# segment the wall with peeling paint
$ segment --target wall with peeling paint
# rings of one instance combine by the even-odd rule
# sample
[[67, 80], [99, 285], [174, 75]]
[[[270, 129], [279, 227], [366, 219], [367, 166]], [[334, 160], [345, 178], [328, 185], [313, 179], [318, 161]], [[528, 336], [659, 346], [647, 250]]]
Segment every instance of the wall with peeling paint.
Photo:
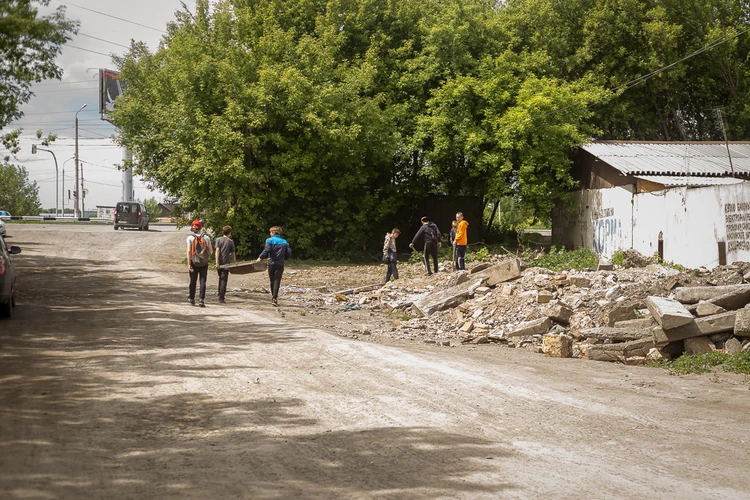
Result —
[[750, 181], [739, 184], [694, 188], [680, 187], [654, 192], [633, 194], [630, 187], [576, 191], [574, 195], [577, 204], [572, 208], [557, 207], [553, 215], [552, 243], [573, 248], [585, 247], [605, 256], [611, 256], [616, 250], [633, 248], [645, 255], [652, 255], [660, 251], [660, 240], [664, 259], [692, 268], [704, 266], [708, 268], [716, 267], [720, 262], [721, 246], [725, 249], [726, 262], [750, 261]]

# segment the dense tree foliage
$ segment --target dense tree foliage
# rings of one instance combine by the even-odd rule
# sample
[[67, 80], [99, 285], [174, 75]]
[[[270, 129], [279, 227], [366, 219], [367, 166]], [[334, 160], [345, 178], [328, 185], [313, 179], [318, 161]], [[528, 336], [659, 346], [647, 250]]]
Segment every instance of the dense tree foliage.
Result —
[[53, 14], [41, 17], [35, 5], [48, 6], [50, 0], [1, 0], [0, 5], [0, 130], [10, 122], [24, 116], [19, 107], [32, 98], [31, 83], [50, 78], [60, 78], [63, 70], [55, 64], [55, 59], [60, 53], [63, 44], [70, 40], [72, 34], [77, 33], [78, 22], [65, 18], [65, 6], [60, 6]]
[[[746, 89], [748, 36], [738, 35], [748, 26], [748, 0], [393, 0], [198, 0], [194, 12], [181, 12], [154, 54], [138, 43], [118, 63], [129, 86], [113, 115], [123, 142], [134, 151], [136, 172], [179, 201], [183, 210], [200, 215], [216, 228], [229, 223], [241, 239], [265, 234], [269, 225], [282, 224], [299, 255], [357, 254], [380, 242], [380, 234], [400, 207], [411, 204], [428, 192], [481, 196], [492, 201], [511, 196], [516, 204], [544, 217], [571, 186], [569, 154], [574, 146], [594, 137], [629, 139], [713, 138], [717, 134], [712, 107], [723, 106], [734, 138], [744, 137], [750, 126]], [[637, 80], [717, 40], [723, 43], [649, 79]]]
[[0, 203], [0, 208], [8, 211], [14, 215], [37, 215], [41, 210], [41, 204], [38, 195], [39, 189], [35, 181], [29, 181], [28, 173], [24, 167], [14, 165], [4, 160], [0, 164]]

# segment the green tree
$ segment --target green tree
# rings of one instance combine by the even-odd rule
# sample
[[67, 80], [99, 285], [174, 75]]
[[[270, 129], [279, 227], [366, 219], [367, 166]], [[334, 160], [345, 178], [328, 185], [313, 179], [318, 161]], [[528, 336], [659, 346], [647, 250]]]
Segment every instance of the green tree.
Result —
[[77, 33], [79, 23], [65, 18], [65, 6], [60, 6], [49, 16], [40, 16], [36, 5], [47, 6], [50, 0], [3, 0], [0, 4], [0, 78], [0, 130], [10, 122], [23, 116], [20, 107], [32, 98], [31, 83], [50, 78], [60, 79], [63, 70], [55, 63], [55, 59], [60, 55], [63, 44], [70, 40], [72, 35]]
[[35, 181], [29, 182], [28, 173], [24, 167], [11, 164], [3, 160], [0, 164], [0, 186], [4, 186], [0, 191], [0, 207], [14, 215], [37, 215], [42, 209], [38, 194], [39, 189]]
[[161, 210], [159, 202], [154, 197], [150, 197], [152, 198], [146, 199], [142, 202], [146, 208], [149, 218], [152, 221], [159, 217]]

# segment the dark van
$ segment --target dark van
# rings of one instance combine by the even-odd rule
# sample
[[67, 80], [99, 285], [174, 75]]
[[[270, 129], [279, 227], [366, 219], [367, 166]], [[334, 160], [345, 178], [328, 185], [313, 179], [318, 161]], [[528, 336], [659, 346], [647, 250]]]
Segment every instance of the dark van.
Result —
[[118, 202], [115, 208], [114, 215], [114, 229], [125, 228], [136, 228], [139, 230], [149, 230], [149, 218], [145, 207], [142, 203], [136, 202]]

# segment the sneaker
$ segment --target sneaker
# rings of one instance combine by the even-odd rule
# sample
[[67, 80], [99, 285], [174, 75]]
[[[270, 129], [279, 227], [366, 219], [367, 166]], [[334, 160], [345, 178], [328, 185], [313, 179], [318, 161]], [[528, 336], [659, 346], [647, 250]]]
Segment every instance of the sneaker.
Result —
[[194, 299], [190, 299], [189, 297], [188, 302], [189, 304], [193, 306], [195, 305], [195, 303]]
[[198, 304], [199, 307], [205, 307], [205, 304], [203, 300], [200, 300]]
[[278, 301], [277, 299], [272, 299], [272, 305], [273, 305], [277, 307], [279, 306]]
[[226, 304], [225, 299], [221, 299], [221, 298], [217, 301], [221, 304], [225, 304], [225, 302]]
[[431, 272], [427, 272], [426, 274], [425, 272], [425, 276], [431, 276], [432, 274]]

